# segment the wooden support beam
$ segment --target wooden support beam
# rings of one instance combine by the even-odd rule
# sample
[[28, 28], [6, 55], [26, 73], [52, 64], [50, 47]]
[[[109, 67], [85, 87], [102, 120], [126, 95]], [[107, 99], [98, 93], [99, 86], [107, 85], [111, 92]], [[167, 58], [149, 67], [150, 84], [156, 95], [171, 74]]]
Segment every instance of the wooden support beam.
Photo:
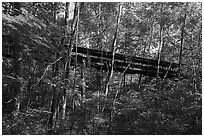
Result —
[[[129, 68], [127, 69], [126, 74], [136, 74], [140, 73], [144, 75], [151, 76], [155, 76], [157, 72], [157, 68], [156, 66], [146, 65], [146, 66], [142, 64], [135, 64], [131, 63]], [[106, 64], [110, 64], [110, 60], [97, 58], [93, 57], [88, 57], [81, 55], [78, 54], [77, 61], [80, 64], [82, 64], [84, 59], [88, 61], [89, 60], [91, 65], [89, 66], [96, 68], [98, 70], [102, 70], [107, 71], [108, 67], [111, 67], [106, 65]], [[125, 70], [129, 63], [124, 63], [117, 61], [115, 61], [114, 64], [114, 71], [121, 72], [121, 73]], [[167, 77], [172, 77], [176, 75], [176, 71], [172, 70], [168, 70], [168, 68], [162, 67], [164, 68], [160, 68], [160, 71], [159, 76], [161, 77], [165, 76], [166, 72], [168, 71]], [[72, 58], [74, 59], [76, 55], [73, 55]], [[73, 59], [72, 64], [74, 64], [74, 60]]]
[[[140, 63], [144, 64], [157, 66], [158, 65], [158, 61], [156, 60], [144, 58], [139, 57], [129, 56], [121, 54], [116, 53], [115, 56], [115, 60], [128, 61], [137, 62], [135, 63]], [[77, 47], [77, 52], [83, 54], [91, 56], [94, 56], [101, 57], [102, 54], [103, 56], [103, 58], [106, 59], [111, 59], [112, 57], [112, 56], [111, 52], [107, 52], [98, 50], [89, 49], [81, 47]], [[164, 61], [160, 61], [160, 66], [165, 67], [169, 67], [169, 66], [171, 63], [169, 62]], [[180, 65], [176, 63], [172, 63], [172, 64], [172, 68], [178, 68], [179, 66]], [[73, 51], [74, 53], [76, 49], [76, 48], [74, 46]]]

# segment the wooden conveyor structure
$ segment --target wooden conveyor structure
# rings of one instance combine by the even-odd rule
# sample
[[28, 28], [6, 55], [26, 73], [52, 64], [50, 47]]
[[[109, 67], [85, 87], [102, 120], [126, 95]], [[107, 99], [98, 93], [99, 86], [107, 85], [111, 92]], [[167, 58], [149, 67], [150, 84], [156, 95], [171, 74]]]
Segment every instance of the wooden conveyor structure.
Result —
[[[116, 53], [114, 57], [114, 71], [127, 74], [141, 74], [145, 76], [157, 76], [158, 68], [158, 60], [156, 60], [144, 58], [132, 56], [122, 55], [124, 54], [118, 54]], [[112, 53], [99, 50], [95, 50], [81, 47], [77, 47], [77, 53], [76, 52], [76, 47], [73, 47], [72, 52], [72, 65], [75, 61], [76, 57], [77, 54], [77, 62], [78, 63], [82, 64], [84, 59], [88, 64], [89, 62], [90, 67], [96, 68], [97, 70], [101, 70], [106, 71], [110, 70], [111, 65]], [[177, 77], [178, 73], [179, 64], [162, 61], [160, 61], [159, 64], [159, 76], [162, 77], [170, 78]]]

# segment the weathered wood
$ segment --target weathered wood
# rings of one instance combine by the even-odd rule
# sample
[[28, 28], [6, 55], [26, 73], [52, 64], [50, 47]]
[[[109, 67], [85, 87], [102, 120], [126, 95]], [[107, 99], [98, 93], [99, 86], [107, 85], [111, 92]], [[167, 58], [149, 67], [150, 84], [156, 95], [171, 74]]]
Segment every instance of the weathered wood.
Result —
[[[130, 63], [130, 65], [126, 72], [126, 74], [142, 74], [148, 76], [156, 76], [157, 72], [157, 66], [146, 65], [144, 64], [139, 63], [125, 62], [121, 62], [117, 60], [117, 61], [114, 62], [114, 71], [122, 73], [125, 70], [129, 63]], [[77, 61], [80, 64], [82, 64], [84, 59], [88, 61], [89, 58], [90, 63], [90, 67], [93, 67], [97, 69], [98, 70], [108, 71], [108, 69], [110, 66], [110, 65], [111, 61], [108, 59], [101, 59], [98, 57], [87, 57], [81, 54], [78, 54]], [[177, 71], [173, 69], [171, 70], [167, 70], [170, 68], [162, 67], [160, 68], [159, 77], [164, 77], [167, 71], [168, 71], [166, 78], [169, 78], [177, 76]], [[74, 61], [76, 55], [72, 55], [72, 60], [71, 65], [74, 65], [75, 61], [75, 59]], [[108, 64], [109, 66], [107, 66]]]
[[[115, 56], [115, 60], [121, 60], [121, 62], [126, 61], [130, 61], [144, 64], [153, 65], [157, 66], [158, 64], [158, 60], [144, 58], [132, 56], [125, 55], [116, 53]], [[78, 53], [80, 53], [86, 55], [99, 57], [103, 56], [101, 57], [105, 59], [110, 59], [112, 58], [112, 54], [111, 52], [107, 52], [98, 50], [89, 49], [81, 47], [77, 47], [77, 54]], [[160, 66], [165, 67], [169, 67], [171, 63], [169, 62], [164, 61], [160, 61]], [[172, 68], [178, 68], [179, 66], [180, 65], [176, 63], [172, 63]], [[75, 46], [74, 48], [73, 46], [73, 52], [75, 52], [76, 50]]]

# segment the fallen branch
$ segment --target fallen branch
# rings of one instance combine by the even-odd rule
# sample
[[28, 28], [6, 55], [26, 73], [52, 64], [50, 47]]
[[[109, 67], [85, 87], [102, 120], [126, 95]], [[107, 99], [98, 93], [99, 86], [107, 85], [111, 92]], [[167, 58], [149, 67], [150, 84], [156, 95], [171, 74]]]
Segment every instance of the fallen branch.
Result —
[[[122, 77], [119, 84], [119, 88], [116, 93], [113, 103], [113, 108], [115, 108], [115, 103], [119, 92], [120, 86], [121, 88], [123, 78]], [[131, 64], [133, 62], [131, 61], [125, 69], [122, 74], [123, 76]]]
[[163, 82], [164, 80], [167, 76], [169, 71], [170, 71], [172, 64], [171, 62], [170, 65], [164, 77], [163, 78]]
[[163, 84], [166, 77], [167, 77], [169, 71], [170, 71], [172, 64], [171, 62], [170, 65], [167, 71], [162, 80], [162, 84], [161, 89], [163, 89], [164, 84]]
[[59, 61], [62, 57], [59, 58], [55, 61], [49, 64], [44, 71], [43, 74], [37, 82], [33, 87], [36, 87], [43, 78], [51, 65], [52, 65]]

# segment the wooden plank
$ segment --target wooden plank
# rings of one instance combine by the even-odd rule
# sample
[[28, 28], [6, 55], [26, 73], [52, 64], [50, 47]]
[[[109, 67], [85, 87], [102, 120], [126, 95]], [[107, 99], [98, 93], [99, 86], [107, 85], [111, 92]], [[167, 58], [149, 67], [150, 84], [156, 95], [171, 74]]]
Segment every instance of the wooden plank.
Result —
[[[115, 60], [121, 60], [121, 62], [127, 61], [131, 61], [136, 63], [140, 63], [144, 64], [157, 66], [158, 65], [158, 61], [153, 59], [141, 58], [142, 57], [129, 56], [121, 54], [116, 53], [115, 56]], [[112, 56], [111, 52], [107, 52], [103, 51], [90, 49], [81, 47], [77, 47], [77, 53], [80, 53], [91, 56], [95, 56], [103, 58], [110, 59], [112, 58]], [[172, 68], [176, 68], [179, 67], [179, 64], [175, 63], [165, 62], [167, 61], [161, 61], [160, 64], [160, 66], [165, 67], [169, 67], [171, 64]], [[76, 52], [76, 47], [74, 47], [72, 51], [72, 52]]]
[[[126, 74], [142, 74], [148, 76], [156, 76], [157, 74], [157, 67], [151, 66], [147, 66], [131, 64], [129, 68], [127, 69]], [[108, 71], [108, 69], [110, 69], [110, 60], [103, 59], [101, 63], [101, 61], [100, 58], [89, 57], [84, 56], [82, 55], [77, 55], [77, 61], [80, 65], [82, 63], [83, 59], [87, 60], [88, 62], [88, 58], [90, 58], [91, 59], [90, 66], [96, 68], [98, 70]], [[123, 73], [126, 68], [128, 65], [128, 63], [124, 63], [116, 61], [114, 63], [114, 71], [118, 72]], [[173, 77], [177, 75], [177, 73], [178, 72], [169, 70], [161, 68], [160, 67], [159, 75], [160, 77], [164, 77], [168, 70], [167, 78]], [[72, 63], [70, 64], [74, 65], [75, 61], [75, 59], [76, 55], [73, 55], [72, 58]], [[108, 65], [109, 63], [109, 66], [106, 65]]]

